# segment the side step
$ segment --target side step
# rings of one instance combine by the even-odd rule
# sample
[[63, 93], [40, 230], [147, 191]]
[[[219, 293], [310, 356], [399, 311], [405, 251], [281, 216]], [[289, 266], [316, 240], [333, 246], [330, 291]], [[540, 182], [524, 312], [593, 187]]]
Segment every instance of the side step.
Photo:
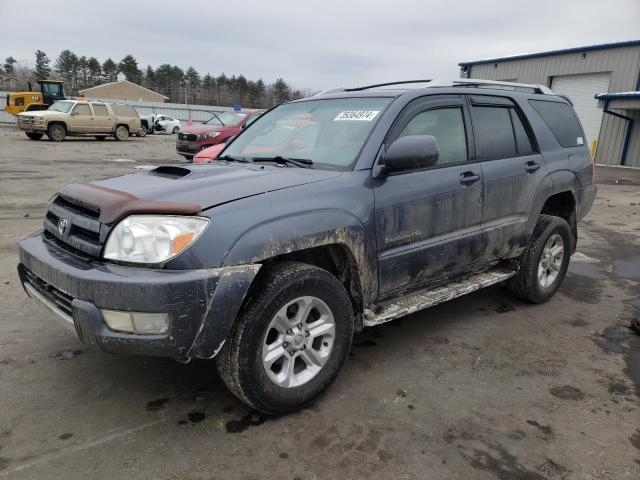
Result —
[[513, 269], [498, 268], [466, 277], [446, 285], [429, 290], [423, 290], [379, 305], [375, 311], [365, 310], [364, 327], [382, 324], [395, 319], [453, 299], [480, 289], [506, 280], [517, 273]]

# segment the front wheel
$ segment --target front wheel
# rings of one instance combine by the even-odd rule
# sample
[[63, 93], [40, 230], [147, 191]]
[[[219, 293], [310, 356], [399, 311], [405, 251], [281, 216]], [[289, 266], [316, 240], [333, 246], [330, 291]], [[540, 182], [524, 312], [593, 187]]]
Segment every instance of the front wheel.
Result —
[[120, 125], [116, 127], [114, 134], [116, 140], [121, 141], [127, 140], [129, 136], [129, 132], [127, 128], [124, 125]]
[[533, 303], [543, 303], [550, 299], [559, 288], [566, 274], [572, 249], [572, 234], [568, 223], [563, 218], [543, 214], [539, 218], [529, 243], [520, 259], [519, 269], [516, 275], [509, 280], [508, 287], [516, 296]]
[[252, 291], [247, 305], [237, 321], [223, 348], [216, 358], [217, 369], [224, 382], [234, 395], [251, 407], [263, 413], [274, 415], [289, 413], [311, 404], [333, 381], [347, 358], [353, 334], [353, 313], [351, 301], [342, 283], [327, 271], [304, 263], [286, 262], [262, 273]]
[[53, 124], [48, 127], [47, 131], [47, 135], [50, 140], [55, 142], [59, 142], [64, 140], [66, 136], [66, 129], [63, 125], [59, 124]]
[[178, 133], [179, 129], [179, 127], [175, 126], [172, 131], [172, 135], [173, 133], [174, 135]]
[[142, 126], [141, 126], [137, 133], [138, 137], [145, 137], [147, 134], [147, 129], [144, 125]]
[[41, 133], [25, 132], [27, 137], [32, 140], [40, 140], [43, 136], [43, 134]]

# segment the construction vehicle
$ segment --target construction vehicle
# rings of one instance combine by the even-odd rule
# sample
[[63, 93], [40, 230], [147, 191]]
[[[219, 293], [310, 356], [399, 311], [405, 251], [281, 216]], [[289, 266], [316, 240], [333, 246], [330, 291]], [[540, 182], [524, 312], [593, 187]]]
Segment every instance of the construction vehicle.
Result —
[[65, 99], [64, 82], [57, 80], [38, 80], [39, 90], [34, 91], [31, 82], [28, 81], [29, 91], [15, 92], [8, 93], [7, 98], [7, 102], [5, 110], [12, 115], [17, 115], [22, 112], [31, 111], [46, 110], [56, 101]]

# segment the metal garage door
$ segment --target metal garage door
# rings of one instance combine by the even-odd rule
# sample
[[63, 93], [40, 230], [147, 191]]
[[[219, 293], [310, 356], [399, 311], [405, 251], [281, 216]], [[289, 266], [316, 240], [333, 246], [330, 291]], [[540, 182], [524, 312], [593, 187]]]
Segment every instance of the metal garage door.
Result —
[[593, 140], [597, 140], [599, 133], [602, 120], [603, 112], [597, 105], [597, 101], [594, 97], [596, 93], [608, 92], [610, 79], [610, 72], [598, 73], [567, 75], [553, 77], [551, 87], [554, 93], [566, 95], [571, 99], [582, 124], [589, 144]]

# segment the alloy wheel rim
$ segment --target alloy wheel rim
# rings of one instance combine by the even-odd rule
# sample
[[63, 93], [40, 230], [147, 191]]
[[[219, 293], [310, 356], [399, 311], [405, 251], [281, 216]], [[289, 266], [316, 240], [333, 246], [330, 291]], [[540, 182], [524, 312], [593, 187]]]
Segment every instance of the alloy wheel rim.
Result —
[[557, 279], [561, 268], [564, 256], [564, 242], [559, 234], [556, 233], [550, 236], [545, 245], [542, 251], [538, 269], [538, 281], [541, 287], [546, 288], [550, 287]]
[[323, 369], [333, 350], [335, 335], [335, 319], [329, 307], [319, 298], [311, 296], [302, 296], [287, 303], [275, 314], [266, 330], [263, 340], [262, 355], [263, 366], [270, 380], [278, 386], [286, 388], [293, 388], [303, 385], [312, 379]]

